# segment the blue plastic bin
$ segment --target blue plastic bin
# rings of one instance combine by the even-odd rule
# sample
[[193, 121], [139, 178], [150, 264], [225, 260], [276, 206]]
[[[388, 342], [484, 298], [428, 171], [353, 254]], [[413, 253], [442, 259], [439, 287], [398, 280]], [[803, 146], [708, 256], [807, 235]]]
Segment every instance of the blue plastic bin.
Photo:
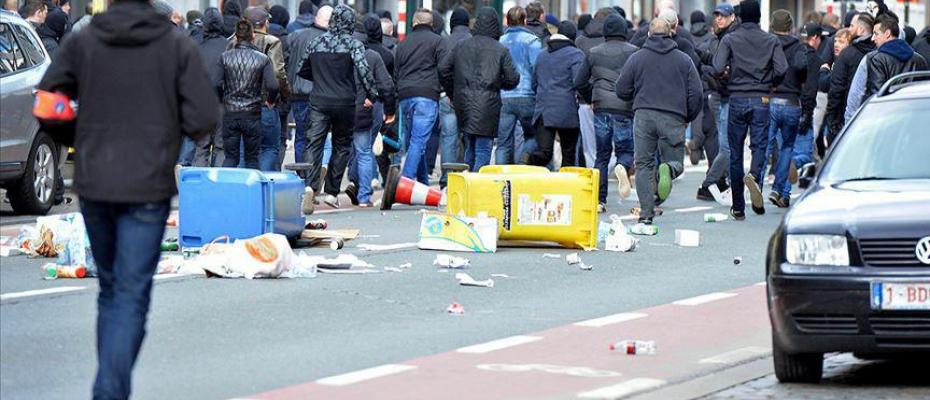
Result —
[[195, 248], [204, 246], [219, 237], [228, 236], [231, 240], [249, 238], [271, 232], [294, 238], [298, 237], [306, 224], [301, 209], [301, 198], [304, 192], [304, 182], [293, 172], [262, 172], [257, 170], [233, 168], [182, 168], [179, 177], [179, 241], [181, 246]]

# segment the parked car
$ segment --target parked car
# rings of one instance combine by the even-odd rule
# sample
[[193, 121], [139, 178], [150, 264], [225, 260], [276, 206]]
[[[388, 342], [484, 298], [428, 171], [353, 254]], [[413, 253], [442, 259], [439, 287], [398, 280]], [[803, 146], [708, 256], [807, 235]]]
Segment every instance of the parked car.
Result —
[[0, 11], [0, 107], [4, 116], [0, 119], [0, 187], [6, 189], [12, 207], [17, 213], [30, 214], [46, 214], [54, 204], [55, 190], [59, 182], [60, 149], [50, 137], [39, 130], [39, 126], [32, 114], [34, 98], [34, 87], [39, 83], [50, 63], [50, 58], [30, 23], [11, 12]]
[[882, 90], [866, 102], [840, 135], [818, 171], [810, 176], [810, 186], [786, 215], [770, 241], [766, 260], [768, 309], [772, 326], [774, 367], [777, 378], [783, 382], [816, 382], [821, 379], [824, 352], [852, 352], [861, 358], [883, 358], [905, 354], [930, 353], [930, 127], [930, 71], [899, 75], [887, 83]]

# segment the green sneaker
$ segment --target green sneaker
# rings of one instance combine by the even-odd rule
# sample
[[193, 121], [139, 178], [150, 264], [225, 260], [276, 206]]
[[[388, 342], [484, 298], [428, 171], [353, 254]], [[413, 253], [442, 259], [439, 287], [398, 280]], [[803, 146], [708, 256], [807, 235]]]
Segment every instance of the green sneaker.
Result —
[[657, 193], [659, 200], [663, 201], [668, 198], [672, 189], [672, 183], [671, 170], [668, 164], [664, 163], [659, 165], [658, 172]]

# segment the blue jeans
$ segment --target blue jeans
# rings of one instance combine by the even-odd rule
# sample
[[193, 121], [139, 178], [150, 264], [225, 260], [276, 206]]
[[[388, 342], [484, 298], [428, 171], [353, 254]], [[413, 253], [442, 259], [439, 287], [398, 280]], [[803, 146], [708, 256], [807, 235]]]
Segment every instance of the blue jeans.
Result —
[[494, 139], [489, 137], [470, 135], [465, 135], [466, 141], [465, 163], [469, 165], [471, 172], [478, 172], [481, 167], [491, 164], [491, 154], [494, 143]]
[[261, 127], [262, 133], [260, 163], [260, 167], [262, 171], [279, 171], [281, 167], [277, 165], [280, 145], [280, 116], [277, 110], [263, 105], [261, 109]]
[[370, 203], [370, 199], [372, 192], [371, 182], [377, 175], [377, 168], [372, 150], [374, 139], [383, 124], [383, 104], [379, 102], [374, 104], [372, 112], [373, 124], [369, 129], [355, 131], [353, 137], [352, 157], [349, 165], [348, 176], [349, 180], [355, 183], [358, 188], [358, 199], [361, 204]]
[[814, 138], [813, 130], [810, 128], [806, 134], [799, 133], [795, 142], [792, 157], [795, 162], [796, 167], [799, 168], [806, 164], [813, 162]]
[[497, 137], [496, 164], [501, 165], [513, 164], [520, 159], [515, 159], [515, 153], [522, 153], [519, 147], [515, 145], [515, 137], [517, 122], [523, 130], [523, 135], [535, 136], [533, 132], [533, 119], [535, 100], [534, 98], [509, 98], [503, 100], [500, 116], [498, 133]]
[[595, 166], [600, 172], [599, 203], [606, 203], [608, 192], [607, 188], [608, 174], [607, 170], [613, 153], [616, 157], [618, 165], [622, 165], [629, 171], [633, 165], [634, 160], [633, 125], [632, 118], [622, 115], [596, 111], [594, 117], [594, 123], [596, 135], [596, 149], [597, 149]]
[[160, 244], [163, 238], [166, 220], [170, 210], [170, 201], [136, 204], [100, 202], [81, 199], [80, 205], [99, 276], [98, 312], [96, 332], [98, 368], [93, 390], [93, 399], [126, 399], [130, 395], [132, 370], [142, 344], [151, 295], [152, 281], [160, 255]]
[[196, 142], [190, 138], [186, 136], [182, 136], [182, 141], [179, 153], [179, 157], [177, 163], [183, 166], [190, 166], [192, 165], [196, 150]]
[[407, 150], [407, 156], [402, 169], [402, 176], [428, 184], [428, 178], [425, 154], [427, 143], [437, 120], [438, 102], [428, 98], [420, 97], [406, 98], [399, 103], [402, 115], [402, 127], [404, 132], [405, 146]]
[[[772, 191], [779, 193], [782, 197], [790, 195], [791, 185], [787, 183], [789, 169], [795, 143], [797, 137], [801, 114], [801, 108], [797, 106], [770, 104], [770, 126], [766, 154], [772, 154], [773, 148], [777, 149], [777, 154], [775, 168], [775, 179]], [[769, 161], [766, 156], [765, 162]]]
[[768, 130], [770, 122], [770, 109], [768, 104], [763, 102], [762, 97], [731, 97], [729, 103], [728, 127], [727, 131], [730, 151], [730, 177], [733, 201], [733, 210], [740, 211], [745, 211], [744, 184], [743, 179], [745, 175], [743, 167], [743, 147], [748, 133], [750, 140], [751, 162], [750, 173], [755, 179], [757, 183], [761, 183], [765, 161], [765, 153], [768, 143]]
[[[458, 147], [459, 139], [456, 116], [450, 100], [444, 96], [439, 103], [439, 119], [441, 132], [440, 137], [440, 141], [441, 163], [456, 163], [460, 162], [458, 155]], [[447, 171], [442, 171], [440, 182], [440, 187], [445, 188], [447, 181]]]
[[306, 100], [291, 100], [290, 105], [296, 127], [295, 132], [294, 144], [295, 162], [304, 162], [304, 154], [306, 150], [307, 136], [309, 128], [309, 102]]

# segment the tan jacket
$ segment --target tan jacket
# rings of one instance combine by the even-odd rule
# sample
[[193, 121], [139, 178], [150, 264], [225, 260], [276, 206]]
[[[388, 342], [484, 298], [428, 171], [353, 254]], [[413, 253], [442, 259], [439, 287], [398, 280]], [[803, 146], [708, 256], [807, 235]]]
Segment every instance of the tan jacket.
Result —
[[[279, 85], [280, 94], [282, 98], [286, 99], [290, 93], [285, 66], [283, 44], [280, 39], [272, 35], [263, 32], [255, 31], [255, 37], [252, 44], [256, 47], [271, 59]], [[227, 46], [227, 50], [234, 48], [238, 40], [233, 36], [229, 41]]]

